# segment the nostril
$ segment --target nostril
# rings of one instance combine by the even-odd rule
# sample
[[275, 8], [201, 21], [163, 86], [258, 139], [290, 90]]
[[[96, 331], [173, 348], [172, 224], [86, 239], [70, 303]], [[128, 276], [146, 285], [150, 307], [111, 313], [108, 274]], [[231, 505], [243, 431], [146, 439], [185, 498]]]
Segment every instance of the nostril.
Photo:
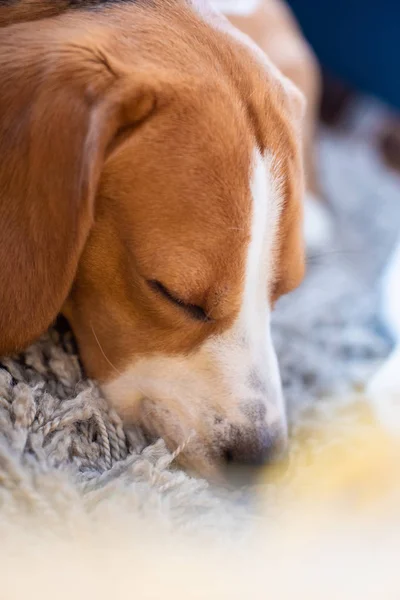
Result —
[[257, 480], [260, 474], [260, 468], [264, 466], [275, 465], [284, 459], [284, 452], [286, 448], [286, 439], [284, 435], [280, 435], [263, 432], [258, 434], [236, 435], [225, 448], [222, 455], [225, 467], [225, 475], [227, 483], [236, 487], [253, 485]]
[[224, 459], [227, 464], [228, 464], [232, 463], [234, 459], [233, 460], [233, 455], [232, 451], [228, 449], [229, 450], [225, 450], [224, 455]]
[[252, 467], [259, 467], [273, 463], [283, 458], [284, 451], [286, 446], [285, 438], [279, 434], [268, 432], [263, 432], [258, 434], [236, 435], [229, 445], [224, 449], [223, 458], [226, 464], [241, 467], [247, 466]]

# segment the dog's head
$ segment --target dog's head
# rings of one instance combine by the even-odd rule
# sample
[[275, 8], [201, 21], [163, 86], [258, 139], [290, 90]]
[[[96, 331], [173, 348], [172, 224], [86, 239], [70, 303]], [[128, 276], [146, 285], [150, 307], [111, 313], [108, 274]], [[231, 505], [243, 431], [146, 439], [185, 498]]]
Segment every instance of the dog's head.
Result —
[[206, 7], [163, 2], [154, 8], [125, 5], [106, 12], [66, 15], [31, 25], [17, 25], [0, 32], [0, 74], [3, 82], [0, 97], [0, 171], [1, 281], [0, 352], [22, 346], [42, 332], [61, 309], [71, 321], [87, 373], [101, 382], [104, 391], [125, 418], [140, 423], [150, 434], [163, 436], [173, 449], [191, 438], [182, 457], [202, 470], [227, 459], [251, 463], [264, 462], [286, 439], [286, 421], [278, 370], [270, 332], [270, 314], [275, 299], [298, 284], [304, 272], [301, 228], [302, 170], [299, 150], [301, 99], [255, 48], [214, 13], [200, 14]]

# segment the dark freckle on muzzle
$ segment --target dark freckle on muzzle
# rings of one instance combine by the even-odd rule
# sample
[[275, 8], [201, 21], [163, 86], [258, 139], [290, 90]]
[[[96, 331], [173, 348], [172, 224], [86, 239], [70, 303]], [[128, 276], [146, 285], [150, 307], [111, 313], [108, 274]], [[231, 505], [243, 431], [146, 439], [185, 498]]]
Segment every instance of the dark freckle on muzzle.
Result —
[[260, 393], [262, 395], [266, 395], [267, 393], [267, 388], [266, 384], [255, 370], [252, 370], [248, 378], [248, 385], [249, 387], [252, 391]]
[[249, 399], [242, 402], [240, 406], [242, 412], [246, 417], [252, 424], [261, 423], [265, 420], [266, 416], [266, 407], [264, 402], [260, 399]]

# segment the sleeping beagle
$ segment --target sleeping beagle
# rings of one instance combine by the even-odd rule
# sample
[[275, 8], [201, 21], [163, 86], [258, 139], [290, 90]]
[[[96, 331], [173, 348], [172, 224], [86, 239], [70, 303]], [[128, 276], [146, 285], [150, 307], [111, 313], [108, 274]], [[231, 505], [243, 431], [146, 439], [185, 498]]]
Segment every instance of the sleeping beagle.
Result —
[[201, 472], [213, 475], [226, 462], [263, 464], [286, 444], [286, 418], [277, 363], [270, 332], [270, 314], [275, 301], [300, 283], [304, 270], [302, 223], [303, 174], [301, 125], [304, 112], [304, 97], [248, 36], [236, 29], [205, 0], [15, 0], [0, 7], [0, 265], [0, 356], [24, 348], [45, 331], [60, 311], [67, 317], [78, 341], [81, 358], [89, 376], [99, 381], [107, 397], [127, 421], [139, 423], [152, 436], [162, 436], [172, 448], [187, 443], [180, 459]]

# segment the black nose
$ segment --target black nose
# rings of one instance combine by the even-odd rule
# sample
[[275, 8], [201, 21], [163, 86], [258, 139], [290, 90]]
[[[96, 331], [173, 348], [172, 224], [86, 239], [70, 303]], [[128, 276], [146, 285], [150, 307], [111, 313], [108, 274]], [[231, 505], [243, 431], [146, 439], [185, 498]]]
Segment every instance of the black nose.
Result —
[[259, 438], [251, 439], [251, 436], [238, 436], [224, 451], [224, 459], [227, 464], [247, 465], [254, 467], [264, 466], [269, 463], [274, 462], [282, 455], [285, 446], [285, 442], [283, 436], [264, 434]]
[[287, 444], [285, 435], [279, 432], [273, 431], [263, 431], [254, 433], [247, 433], [239, 432], [233, 436], [229, 444], [224, 448], [223, 457], [228, 478], [233, 483], [251, 483], [253, 479], [257, 477], [260, 468], [277, 463], [284, 460], [286, 453]]

